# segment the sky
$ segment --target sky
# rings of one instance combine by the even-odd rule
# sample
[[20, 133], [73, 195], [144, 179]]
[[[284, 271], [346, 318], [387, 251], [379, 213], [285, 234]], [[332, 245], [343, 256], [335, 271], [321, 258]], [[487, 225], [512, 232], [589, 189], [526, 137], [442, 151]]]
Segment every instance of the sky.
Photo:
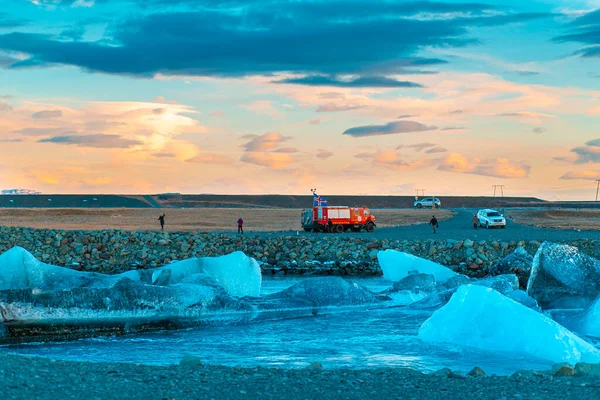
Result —
[[471, 1], [305, 0], [4, 0], [0, 1], [0, 189], [25, 188], [48, 193], [129, 193], [309, 194], [312, 187], [322, 194], [415, 195], [416, 189], [425, 189], [425, 195], [493, 195], [493, 185], [504, 185], [505, 196], [534, 196], [550, 200], [594, 200], [600, 171], [600, 0]]

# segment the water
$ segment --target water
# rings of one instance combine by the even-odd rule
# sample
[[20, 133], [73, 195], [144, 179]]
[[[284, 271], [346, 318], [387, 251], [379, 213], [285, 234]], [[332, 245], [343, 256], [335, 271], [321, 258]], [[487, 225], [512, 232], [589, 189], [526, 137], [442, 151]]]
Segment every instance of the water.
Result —
[[[39, 343], [6, 347], [0, 350], [17, 354], [75, 361], [137, 363], [159, 365], [177, 364], [184, 355], [194, 355], [200, 357], [205, 364], [301, 368], [318, 361], [326, 368], [343, 368], [411, 367], [427, 372], [445, 367], [466, 371], [477, 365], [489, 374], [506, 375], [520, 369], [548, 369], [552, 363], [514, 355], [480, 351], [447, 345], [435, 345], [422, 342], [417, 336], [420, 325], [430, 316], [430, 312], [395, 307], [383, 309], [361, 309], [357, 311], [273, 321], [265, 321], [241, 325], [209, 326], [177, 331], [169, 331], [117, 337], [87, 339], [61, 343]], [[264, 280], [262, 293], [267, 294], [282, 290], [299, 280], [287, 279]], [[381, 279], [365, 279], [358, 282], [374, 290], [382, 290], [390, 285]]]

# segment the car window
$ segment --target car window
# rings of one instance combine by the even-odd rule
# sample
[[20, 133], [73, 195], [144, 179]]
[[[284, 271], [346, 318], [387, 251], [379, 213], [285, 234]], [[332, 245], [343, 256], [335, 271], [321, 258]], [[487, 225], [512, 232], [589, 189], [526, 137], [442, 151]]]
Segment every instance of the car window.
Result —
[[490, 217], [499, 217], [500, 215], [500, 213], [496, 212], [491, 212], [487, 213], [487, 216]]

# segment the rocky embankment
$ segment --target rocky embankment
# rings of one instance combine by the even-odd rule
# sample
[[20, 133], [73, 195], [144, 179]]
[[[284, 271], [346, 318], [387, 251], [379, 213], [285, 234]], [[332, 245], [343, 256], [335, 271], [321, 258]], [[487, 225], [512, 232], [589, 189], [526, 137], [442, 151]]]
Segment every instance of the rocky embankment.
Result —
[[[379, 250], [394, 249], [425, 258], [449, 267], [456, 271], [475, 277], [485, 276], [496, 269], [498, 262], [521, 246], [528, 254], [534, 255], [541, 243], [537, 241], [497, 241], [475, 242], [471, 240], [399, 240], [377, 239], [347, 235], [270, 237], [207, 233], [105, 230], [99, 231], [69, 231], [23, 228], [0, 227], [0, 253], [14, 246], [24, 247], [44, 262], [80, 270], [108, 273], [118, 273], [135, 268], [145, 268], [161, 266], [175, 260], [181, 260], [192, 257], [208, 257], [224, 255], [236, 251], [242, 251], [260, 262], [263, 274], [318, 275], [341, 275], [376, 276], [382, 273], [376, 257]], [[596, 258], [600, 258], [600, 245], [597, 241], [585, 239], [565, 242]]]

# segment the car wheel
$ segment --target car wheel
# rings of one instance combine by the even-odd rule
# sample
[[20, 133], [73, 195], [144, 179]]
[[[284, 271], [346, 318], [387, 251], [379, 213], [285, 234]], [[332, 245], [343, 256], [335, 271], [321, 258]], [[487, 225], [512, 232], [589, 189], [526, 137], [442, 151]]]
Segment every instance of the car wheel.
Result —
[[421, 209], [423, 207], [421, 203], [419, 203], [419, 205], [418, 203], [416, 207], [419, 209]]

